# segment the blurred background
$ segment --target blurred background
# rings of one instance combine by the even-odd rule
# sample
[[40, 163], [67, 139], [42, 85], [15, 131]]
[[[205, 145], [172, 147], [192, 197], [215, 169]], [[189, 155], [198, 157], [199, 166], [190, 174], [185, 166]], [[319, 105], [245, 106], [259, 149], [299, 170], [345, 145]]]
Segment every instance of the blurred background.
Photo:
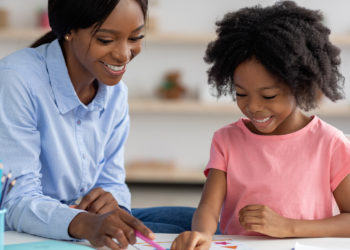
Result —
[[[213, 133], [220, 128], [239, 119], [243, 116], [229, 96], [218, 100], [213, 97], [207, 83], [206, 71], [208, 67], [202, 59], [208, 43], [215, 38], [215, 21], [222, 18], [225, 13], [244, 7], [259, 4], [266, 6], [272, 4], [276, 1], [268, 0], [149, 0], [150, 7], [147, 33], [145, 38], [142, 52], [130, 65], [127, 73], [123, 79], [129, 89], [129, 102], [131, 121], [131, 131], [126, 145], [125, 154], [127, 181], [132, 193], [132, 207], [167, 206], [175, 205], [184, 206], [197, 206], [205, 179], [203, 171], [209, 159], [210, 146]], [[342, 61], [341, 71], [347, 80], [345, 85], [346, 99], [335, 104], [324, 98], [320, 98], [320, 108], [312, 113], [350, 135], [350, 16], [347, 12], [350, 8], [350, 1], [346, 0], [295, 0], [299, 5], [313, 9], [321, 10], [324, 15], [324, 24], [332, 30], [331, 41], [342, 49], [341, 55]], [[0, 0], [0, 58], [25, 47], [48, 31], [47, 0]]]

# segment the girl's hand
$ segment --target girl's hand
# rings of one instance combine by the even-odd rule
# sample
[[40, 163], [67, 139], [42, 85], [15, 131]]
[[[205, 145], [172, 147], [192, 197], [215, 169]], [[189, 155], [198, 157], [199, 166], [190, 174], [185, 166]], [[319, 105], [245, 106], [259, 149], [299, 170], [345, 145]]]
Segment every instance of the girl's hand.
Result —
[[209, 250], [210, 247], [212, 242], [212, 238], [211, 235], [198, 232], [186, 231], [188, 232], [181, 233], [174, 241], [171, 247], [171, 250]]
[[103, 190], [102, 188], [98, 187], [89, 192], [87, 195], [85, 195], [80, 203], [76, 208], [77, 209], [85, 210], [89, 212], [89, 213], [98, 214], [103, 214], [119, 208], [119, 205], [112, 194]]
[[[132, 245], [136, 243], [136, 238], [134, 229], [138, 230], [142, 234], [146, 237], [153, 240], [155, 236], [152, 231], [145, 226], [142, 222], [131, 215], [126, 211], [120, 208], [107, 213], [98, 215], [89, 213], [82, 212], [75, 217], [69, 225], [68, 232], [70, 236], [79, 239], [87, 239], [93, 247], [101, 247], [106, 246], [113, 250], [118, 250], [127, 248], [130, 243]], [[120, 245], [113, 241], [114, 238], [119, 241]]]
[[239, 220], [241, 225], [248, 231], [252, 231], [261, 233], [270, 236], [280, 238], [288, 237], [290, 230], [291, 220], [281, 216], [276, 213], [270, 208], [264, 205], [249, 205], [239, 210]]

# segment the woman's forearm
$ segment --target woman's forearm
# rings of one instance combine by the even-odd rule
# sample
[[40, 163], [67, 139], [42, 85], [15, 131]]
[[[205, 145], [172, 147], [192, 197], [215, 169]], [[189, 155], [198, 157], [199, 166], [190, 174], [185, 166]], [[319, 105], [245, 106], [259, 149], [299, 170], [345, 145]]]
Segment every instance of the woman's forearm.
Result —
[[200, 205], [196, 211], [193, 217], [192, 224], [192, 231], [202, 232], [211, 236], [214, 235], [217, 229], [218, 222], [219, 218], [210, 206], [211, 205]]
[[350, 213], [342, 213], [342, 214], [332, 217], [326, 219], [318, 220], [296, 220], [290, 219], [290, 225], [288, 237], [350, 237]]

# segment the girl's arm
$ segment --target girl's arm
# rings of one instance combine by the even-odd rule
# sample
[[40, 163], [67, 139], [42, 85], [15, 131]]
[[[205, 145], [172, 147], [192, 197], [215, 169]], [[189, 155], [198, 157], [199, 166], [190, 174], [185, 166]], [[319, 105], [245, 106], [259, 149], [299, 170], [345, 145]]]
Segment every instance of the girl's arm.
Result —
[[182, 250], [187, 249], [185, 250], [193, 249], [197, 247], [201, 247], [201, 249], [209, 249], [211, 244], [212, 235], [214, 235], [217, 229], [222, 204], [225, 198], [226, 194], [226, 172], [220, 170], [214, 169], [210, 169], [208, 177], [204, 187], [200, 203], [194, 215], [192, 222], [192, 232], [186, 232], [179, 235], [175, 240], [170, 250], [180, 249]]
[[277, 214], [271, 209], [266, 206], [260, 205], [250, 205], [244, 208], [240, 212], [240, 221], [247, 231], [253, 231], [275, 237], [350, 237], [350, 175], [349, 175], [343, 179], [343, 180], [333, 192], [336, 201], [339, 207], [341, 214], [328, 218], [320, 220], [298, 220], [285, 218]]

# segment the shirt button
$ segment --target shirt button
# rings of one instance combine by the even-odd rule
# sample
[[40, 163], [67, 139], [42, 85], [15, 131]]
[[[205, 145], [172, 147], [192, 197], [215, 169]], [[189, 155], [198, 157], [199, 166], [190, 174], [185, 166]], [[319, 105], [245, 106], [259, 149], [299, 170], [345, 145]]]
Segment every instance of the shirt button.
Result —
[[83, 158], [86, 159], [86, 155], [84, 154], [83, 153]]
[[78, 120], [77, 123], [79, 126], [81, 124], [81, 120]]
[[81, 188], [80, 192], [83, 192], [84, 190], [84, 188]]

